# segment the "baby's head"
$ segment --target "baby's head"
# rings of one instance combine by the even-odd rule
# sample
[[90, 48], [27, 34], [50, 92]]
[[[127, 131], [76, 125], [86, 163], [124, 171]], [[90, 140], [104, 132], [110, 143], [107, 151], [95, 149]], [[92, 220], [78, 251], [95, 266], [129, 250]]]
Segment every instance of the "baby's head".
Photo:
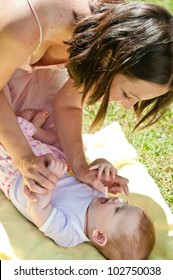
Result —
[[88, 210], [88, 235], [90, 239], [97, 249], [108, 259], [117, 259], [121, 260], [123, 259], [130, 260], [147, 259], [151, 252], [154, 246], [155, 240], [155, 232], [153, 223], [143, 209], [137, 206], [125, 204], [125, 202], [121, 199], [113, 197], [111, 198], [99, 197], [101, 198], [94, 199], [91, 203]]

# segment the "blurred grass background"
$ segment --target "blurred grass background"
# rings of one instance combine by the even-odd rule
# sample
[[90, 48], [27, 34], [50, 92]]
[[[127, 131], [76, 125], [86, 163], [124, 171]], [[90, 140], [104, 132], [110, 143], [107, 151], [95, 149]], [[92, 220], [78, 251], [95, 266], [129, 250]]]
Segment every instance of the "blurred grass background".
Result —
[[[124, 133], [129, 142], [133, 145], [137, 152], [139, 157], [139, 161], [144, 164], [147, 169], [149, 173], [153, 178], [157, 184], [159, 188], [162, 195], [173, 213], [173, 103], [165, 115], [157, 123], [152, 126], [141, 131], [133, 132], [133, 128], [137, 120], [133, 110], [125, 110], [118, 104], [114, 103], [110, 103], [109, 106], [107, 116], [102, 127], [106, 126], [114, 121], [118, 121], [121, 126]], [[84, 126], [84, 133], [88, 132], [89, 127], [96, 114], [98, 108], [98, 104], [84, 108], [84, 117], [83, 122]], [[145, 2], [150, 2], [164, 7], [173, 13], [173, 0], [152, 0], [150, 1], [142, 1]]]

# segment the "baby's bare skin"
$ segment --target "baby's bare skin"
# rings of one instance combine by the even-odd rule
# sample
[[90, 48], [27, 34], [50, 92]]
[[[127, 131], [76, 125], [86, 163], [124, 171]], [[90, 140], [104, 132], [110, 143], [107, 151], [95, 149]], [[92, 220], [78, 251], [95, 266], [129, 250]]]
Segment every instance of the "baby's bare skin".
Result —
[[61, 150], [62, 150], [62, 148], [59, 141], [55, 130], [49, 130], [42, 128], [46, 121], [49, 116], [49, 112], [45, 111], [39, 111], [32, 109], [26, 109], [22, 111], [21, 110], [20, 117], [21, 117], [27, 120], [33, 124], [36, 129], [36, 133], [32, 137], [44, 143], [55, 146], [56, 147]]

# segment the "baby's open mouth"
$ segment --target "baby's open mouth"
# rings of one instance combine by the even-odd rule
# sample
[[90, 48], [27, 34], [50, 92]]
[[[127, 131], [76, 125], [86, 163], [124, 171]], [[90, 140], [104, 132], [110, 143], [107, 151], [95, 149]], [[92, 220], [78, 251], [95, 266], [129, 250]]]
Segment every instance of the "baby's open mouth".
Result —
[[103, 197], [102, 197], [98, 198], [98, 199], [101, 204], [105, 204], [106, 203], [110, 200], [111, 200], [118, 203], [118, 202], [122, 203], [125, 201], [120, 197], [113, 197], [115, 198], [111, 197], [113, 198], [109, 197], [110, 198]]
[[99, 200], [101, 204], [103, 204], [110, 200], [110, 198], [102, 197], [100, 197]]

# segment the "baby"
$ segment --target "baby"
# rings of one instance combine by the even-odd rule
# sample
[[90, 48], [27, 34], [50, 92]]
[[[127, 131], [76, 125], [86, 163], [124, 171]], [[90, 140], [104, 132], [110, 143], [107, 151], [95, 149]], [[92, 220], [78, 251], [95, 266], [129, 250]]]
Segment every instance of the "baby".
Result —
[[[59, 178], [54, 189], [48, 191], [44, 194], [34, 194], [35, 199], [33, 199], [33, 195], [26, 186], [23, 191], [22, 176], [18, 174], [6, 193], [11, 201], [22, 214], [31, 221], [47, 236], [60, 246], [68, 247], [72, 247], [84, 242], [90, 242], [108, 259], [147, 259], [152, 250], [155, 240], [155, 233], [153, 223], [142, 208], [134, 205], [128, 205], [121, 199], [117, 197], [107, 197], [106, 192], [102, 193], [79, 181], [67, 172], [67, 165], [65, 157], [63, 153], [55, 147], [42, 143], [34, 138], [39, 138], [39, 130], [41, 129], [43, 137], [43, 131], [42, 126], [47, 117], [46, 112], [33, 113], [33, 111], [26, 111], [21, 114], [25, 119], [19, 117], [18, 119], [20, 126], [33, 149], [39, 153], [50, 152], [55, 156], [56, 160], [47, 166]], [[121, 177], [118, 177], [118, 184], [116, 183], [117, 179], [116, 171], [110, 163], [103, 159], [98, 159], [92, 165], [91, 169], [95, 170], [99, 174], [100, 178], [103, 183], [107, 182], [111, 190], [111, 184], [115, 193], [123, 191], [128, 193], [126, 185]], [[2, 179], [1, 186], [4, 183]], [[47, 138], [49, 133], [47, 130]]]

